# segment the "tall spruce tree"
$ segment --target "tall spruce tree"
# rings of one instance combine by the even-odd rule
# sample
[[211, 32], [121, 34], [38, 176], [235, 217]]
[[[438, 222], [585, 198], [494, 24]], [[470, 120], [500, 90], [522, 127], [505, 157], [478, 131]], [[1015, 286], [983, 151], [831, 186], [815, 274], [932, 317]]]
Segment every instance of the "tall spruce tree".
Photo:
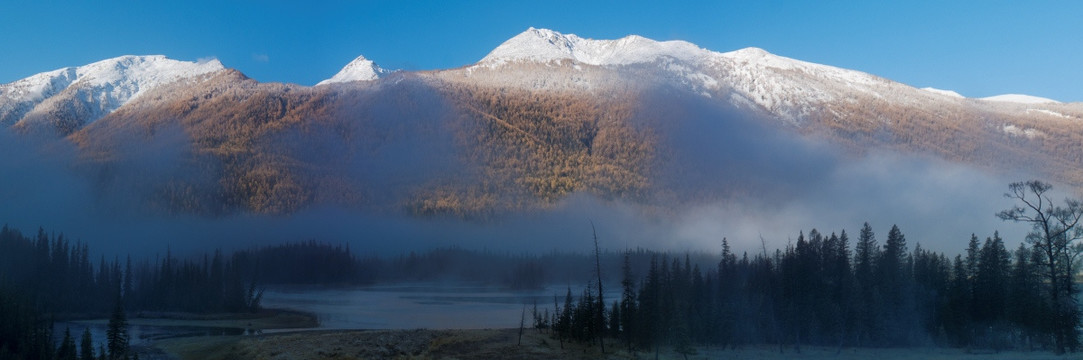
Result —
[[601, 270], [601, 254], [596, 231], [591, 221], [595, 260], [595, 274], [597, 278], [597, 287], [598, 291], [596, 305], [594, 312], [593, 322], [593, 326], [596, 330], [596, 336], [602, 353], [605, 354], [605, 348], [604, 339], [606, 323], [605, 315], [606, 306], [604, 298], [603, 284]]
[[630, 252], [624, 253], [624, 260], [622, 268], [622, 297], [620, 305], [621, 309], [620, 313], [621, 337], [624, 342], [629, 352], [633, 351], [633, 341], [637, 330], [636, 313], [637, 309], [635, 287], [635, 280], [631, 269]]
[[108, 323], [107, 332], [108, 355], [110, 360], [119, 360], [127, 358], [129, 349], [129, 340], [127, 320], [121, 297], [118, 296], [113, 312]]
[[976, 321], [990, 325], [999, 325], [1006, 317], [1006, 311], [1008, 284], [1008, 274], [1010, 270], [1010, 255], [1006, 249], [999, 233], [995, 233], [993, 237], [987, 238], [981, 249], [978, 271], [975, 281], [976, 285], [976, 296], [981, 299], [976, 316]]
[[881, 290], [882, 300], [880, 312], [883, 316], [882, 328], [885, 333], [885, 340], [888, 345], [898, 346], [910, 343], [913, 335], [910, 331], [914, 329], [916, 324], [913, 314], [913, 302], [910, 284], [910, 272], [908, 268], [909, 260], [905, 237], [897, 225], [893, 225], [888, 234], [880, 260], [877, 265], [879, 278], [877, 284]]
[[81, 338], [80, 347], [80, 360], [95, 360], [94, 349], [90, 332], [89, 327], [84, 328]]
[[77, 349], [74, 340], [71, 335], [70, 328], [65, 328], [64, 336], [56, 352], [56, 359], [61, 360], [77, 360], [78, 356]]
[[876, 283], [875, 264], [879, 255], [878, 247], [875, 235], [870, 225], [866, 222], [860, 230], [858, 239], [855, 245], [854, 264], [854, 274], [857, 292], [857, 316], [859, 338], [864, 341], [872, 341], [876, 339], [880, 329], [877, 317], [879, 296]]

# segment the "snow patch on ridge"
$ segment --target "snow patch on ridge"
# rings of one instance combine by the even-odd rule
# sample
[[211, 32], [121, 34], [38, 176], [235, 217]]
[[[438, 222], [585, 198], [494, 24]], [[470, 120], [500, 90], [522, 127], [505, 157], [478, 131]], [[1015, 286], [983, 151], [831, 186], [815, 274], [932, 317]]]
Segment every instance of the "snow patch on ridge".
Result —
[[990, 97], [981, 98], [981, 100], [1027, 104], [1055, 103], [1059, 104], [1061, 102], [1046, 98], [1021, 94], [1004, 94]]
[[931, 87], [925, 87], [920, 89], [926, 91], [933, 93], [950, 97], [955, 98], [964, 99], [962, 98], [966, 98], [957, 92], [951, 90], [947, 90], [939, 89]]
[[1010, 124], [1002, 126], [1002, 131], [1011, 136], [1021, 137], [1025, 137], [1029, 139], [1033, 139], [1039, 137], [1044, 137], [1045, 133], [1035, 129], [1031, 128], [1023, 128]]
[[1043, 114], [1056, 117], [1071, 119], [1072, 117], [1061, 113], [1049, 110], [1043, 109], [1039, 109], [1029, 108], [1025, 111], [1029, 114], [1032, 113], [1036, 113]]

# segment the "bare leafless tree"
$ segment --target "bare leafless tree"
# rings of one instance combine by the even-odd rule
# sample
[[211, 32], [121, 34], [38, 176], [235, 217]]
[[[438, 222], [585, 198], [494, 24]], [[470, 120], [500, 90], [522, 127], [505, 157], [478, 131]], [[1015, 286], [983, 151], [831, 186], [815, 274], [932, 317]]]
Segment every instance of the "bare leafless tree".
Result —
[[1037, 180], [1009, 184], [1009, 192], [1004, 196], [1020, 203], [996, 214], [1001, 220], [1032, 224], [1032, 231], [1026, 238], [1041, 255], [1041, 265], [1043, 269], [1043, 276], [1048, 283], [1048, 300], [1052, 310], [1049, 314], [1057, 353], [1063, 353], [1067, 350], [1076, 350], [1079, 344], [1077, 327], [1080, 322], [1080, 315], [1074, 295], [1074, 284], [1075, 262], [1083, 248], [1077, 241], [1083, 239], [1083, 227], [1079, 226], [1083, 213], [1083, 205], [1079, 200], [1065, 199], [1063, 205], [1058, 205], [1052, 201], [1049, 195], [1053, 185]]

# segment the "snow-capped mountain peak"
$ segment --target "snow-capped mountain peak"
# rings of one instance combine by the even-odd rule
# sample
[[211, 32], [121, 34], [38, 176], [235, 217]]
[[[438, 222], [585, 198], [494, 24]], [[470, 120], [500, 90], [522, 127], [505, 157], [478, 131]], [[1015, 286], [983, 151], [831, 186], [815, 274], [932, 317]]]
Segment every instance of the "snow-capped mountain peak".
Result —
[[[225, 69], [217, 59], [193, 62], [174, 60], [161, 55], [141, 56], [126, 55], [76, 67], [68, 67], [38, 74], [7, 84], [0, 85], [0, 123], [14, 123], [40, 105], [57, 101], [47, 101], [63, 94], [72, 101], [78, 101], [95, 114], [88, 122], [113, 111], [148, 91], [166, 84]], [[39, 109], [46, 112], [51, 109]]]
[[756, 47], [749, 47], [737, 50], [726, 53], [732, 58], [737, 59], [744, 59], [748, 60], [761, 59], [772, 55], [772, 54], [763, 49]]
[[[182, 79], [225, 69], [217, 59], [194, 62], [173, 60], [161, 55], [150, 56], [122, 56], [93, 63], [77, 68], [78, 77], [93, 86], [130, 84], [134, 87], [145, 89], [152, 88]], [[133, 89], [135, 94], [139, 94], [139, 89]]]
[[355, 81], [368, 81], [375, 80], [385, 75], [390, 73], [390, 71], [383, 69], [363, 56], [359, 56], [349, 63], [331, 78], [321, 81], [317, 85]]
[[537, 29], [532, 27], [504, 42], [481, 60], [479, 64], [493, 67], [512, 62], [538, 62], [543, 63], [562, 60], [570, 60], [585, 64], [601, 66], [612, 65], [622, 65], [651, 62], [661, 57], [672, 57], [680, 60], [691, 61], [707, 56], [712, 52], [685, 41], [657, 41], [635, 35], [631, 35], [617, 40], [603, 40], [585, 39], [573, 34], [564, 34], [546, 29]]
[[[795, 121], [814, 109], [816, 104], [835, 101], [856, 92], [878, 95], [891, 85], [889, 81], [861, 72], [801, 61], [772, 54], [763, 49], [751, 47], [723, 53], [708, 50], [686, 41], [658, 41], [635, 35], [613, 40], [595, 40], [545, 29], [530, 28], [501, 44], [469, 70], [476, 68], [496, 69], [508, 64], [532, 63], [548, 64], [565, 61], [580, 64], [608, 67], [620, 67], [636, 64], [656, 64], [665, 79], [709, 98], [717, 95], [740, 97], [742, 103], [755, 104], [770, 112]], [[554, 86], [557, 82], [550, 79], [525, 81], [527, 87]]]

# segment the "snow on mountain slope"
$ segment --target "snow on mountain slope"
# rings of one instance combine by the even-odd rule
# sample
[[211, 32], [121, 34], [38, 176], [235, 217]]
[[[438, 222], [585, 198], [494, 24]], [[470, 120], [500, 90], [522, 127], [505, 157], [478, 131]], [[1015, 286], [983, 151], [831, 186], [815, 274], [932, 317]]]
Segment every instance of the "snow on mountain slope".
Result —
[[[706, 97], [723, 96], [737, 103], [754, 104], [793, 122], [816, 108], [817, 104], [852, 98], [856, 92], [882, 99], [904, 88], [915, 89], [861, 72], [801, 61], [775, 55], [758, 48], [749, 48], [723, 53], [707, 50], [685, 41], [657, 41], [634, 35], [615, 40], [584, 39], [573, 34], [563, 34], [551, 30], [531, 28], [504, 42], [467, 71], [482, 69], [494, 70], [511, 66], [530, 64], [558, 65], [565, 61], [578, 70], [580, 64], [616, 69], [643, 64], [658, 66], [672, 81]], [[540, 84], [551, 85], [558, 81], [547, 81]], [[539, 81], [532, 81], [529, 85], [538, 86]]]
[[479, 64], [491, 67], [495, 67], [511, 62], [548, 62], [568, 59], [586, 64], [599, 66], [610, 65], [623, 65], [653, 61], [660, 57], [671, 57], [684, 61], [693, 62], [700, 58], [708, 56], [711, 52], [684, 41], [670, 41], [660, 42], [635, 35], [631, 35], [617, 40], [597, 40], [581, 38], [573, 34], [563, 34], [550, 30], [532, 28], [504, 42], [481, 60]]
[[1060, 102], [1051, 99], [1028, 95], [1018, 94], [1004, 94], [989, 97], [981, 98], [981, 100], [1027, 104], [1035, 104], [1052, 103], [1059, 104]]
[[375, 80], [391, 72], [382, 68], [372, 61], [367, 59], [363, 56], [359, 56], [349, 63], [331, 78], [319, 82], [317, 86], [321, 85], [354, 81], [368, 81]]
[[218, 60], [191, 62], [173, 60], [160, 55], [148, 56], [125, 56], [104, 60], [78, 67], [70, 67], [34, 75], [8, 84], [0, 85], [0, 124], [10, 125], [36, 112], [58, 111], [56, 107], [67, 101], [74, 101], [93, 111], [92, 118], [84, 121], [88, 123], [115, 110], [140, 95], [165, 84], [225, 69]]
[[824, 104], [854, 100], [859, 97], [882, 99], [901, 92], [918, 92], [916, 89], [862, 72], [796, 60], [772, 54], [759, 48], [747, 48], [715, 55], [708, 65], [719, 78], [720, 82], [727, 84], [735, 94], [761, 106], [768, 111], [793, 123], [799, 122], [802, 117], [822, 108]]
[[[1025, 110], [1002, 106], [959, 102], [967, 98], [953, 91], [930, 88], [920, 89], [863, 72], [803, 61], [772, 54], [762, 49], [752, 47], [723, 53], [708, 50], [686, 41], [658, 41], [634, 35], [614, 40], [596, 40], [544, 29], [530, 28], [499, 45], [477, 63], [461, 72], [468, 81], [492, 82], [501, 86], [516, 85], [535, 90], [564, 89], [596, 89], [602, 85], [596, 80], [613, 78], [594, 75], [599, 72], [615, 71], [625, 87], [640, 80], [656, 81], [660, 79], [706, 97], [715, 97], [738, 105], [766, 111], [791, 124], [799, 124], [813, 115], [841, 118], [861, 117], [867, 121], [887, 121], [855, 112], [864, 112], [858, 104], [880, 104], [905, 107], [948, 108], [979, 106], [993, 111], [1018, 115]], [[1003, 95], [980, 100], [1029, 104], [1059, 104], [1053, 100], [1023, 95]]]
[[537, 89], [547, 88], [568, 88], [591, 89], [598, 85], [584, 82], [593, 76], [584, 73], [583, 65], [607, 68], [618, 68], [643, 64], [653, 64], [661, 67], [663, 72], [676, 82], [690, 87], [693, 91], [709, 97], [720, 87], [716, 79], [700, 71], [698, 64], [717, 54], [685, 41], [658, 41], [634, 35], [614, 40], [598, 40], [581, 38], [573, 34], [564, 34], [546, 29], [531, 28], [504, 42], [473, 66], [466, 68], [467, 74], [479, 70], [492, 70], [496, 72], [506, 72], [515, 67], [543, 65], [547, 66], [567, 64], [580, 73], [563, 76], [569, 83], [559, 78], [538, 78], [528, 72], [538, 73], [537, 68], [527, 70], [528, 74], [518, 74], [511, 77], [496, 76], [497, 80]]
[[[920, 89], [862, 72], [797, 60], [773, 54], [758, 48], [748, 48], [722, 53], [705, 49], [685, 41], [658, 41], [635, 35], [613, 40], [596, 40], [544, 29], [530, 28], [499, 45], [475, 65], [463, 68], [425, 72], [419, 76], [430, 76], [478, 85], [511, 86], [544, 91], [626, 91], [642, 85], [645, 89], [661, 86], [684, 90], [742, 108], [769, 114], [785, 122], [799, 126], [810, 119], [817, 121], [853, 119], [867, 123], [890, 121], [887, 117], [876, 115], [888, 108], [899, 109], [914, 107], [958, 112], [976, 108], [1017, 116], [1062, 114], [1061, 118], [1077, 118], [1076, 110], [1050, 107], [1064, 105], [1048, 99], [1018, 95], [1006, 95], [970, 101], [955, 92], [930, 88]], [[52, 125], [67, 133], [108, 114], [161, 85], [224, 69], [218, 61], [190, 62], [171, 60], [161, 56], [124, 56], [79, 67], [71, 67], [38, 74], [0, 87], [0, 124], [21, 126]], [[374, 80], [391, 73], [362, 56], [358, 56], [333, 76], [316, 85]]]
[[927, 91], [933, 93], [961, 99], [966, 98], [957, 92], [950, 90], [946, 90], [929, 87], [921, 88], [921, 90]]
[[58, 93], [69, 86], [76, 79], [76, 68], [72, 67], [38, 74], [7, 84], [0, 85], [0, 124], [9, 125], [17, 121], [44, 99]]

